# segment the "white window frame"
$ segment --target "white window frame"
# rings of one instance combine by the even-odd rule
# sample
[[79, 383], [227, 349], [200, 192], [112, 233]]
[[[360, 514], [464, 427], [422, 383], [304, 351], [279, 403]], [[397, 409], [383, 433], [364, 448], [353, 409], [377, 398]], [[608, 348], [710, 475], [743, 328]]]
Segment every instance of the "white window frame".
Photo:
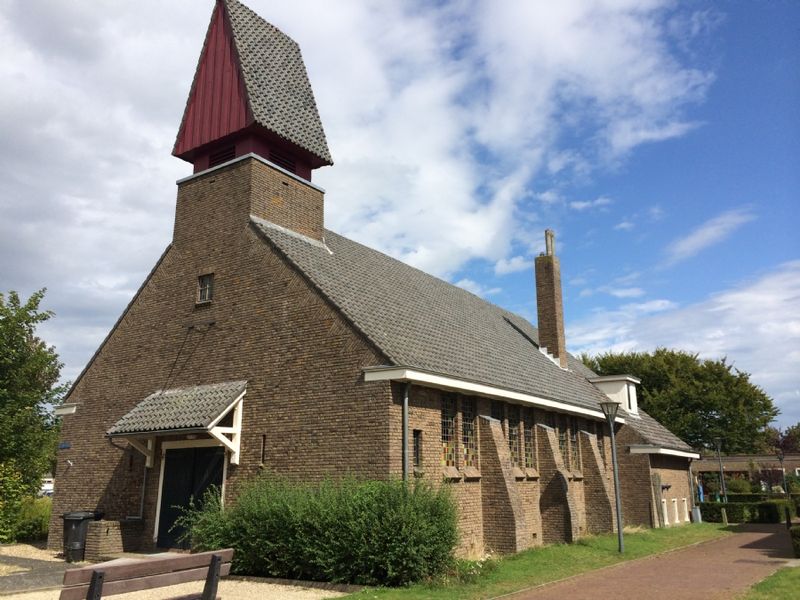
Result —
[[[205, 304], [213, 301], [214, 291], [214, 279], [215, 281], [214, 273], [205, 273], [198, 276], [198, 285], [197, 298], [196, 302], [199, 304]], [[208, 285], [204, 287], [203, 283], [204, 279], [208, 279]], [[204, 291], [207, 291], [207, 297], [204, 298]]]

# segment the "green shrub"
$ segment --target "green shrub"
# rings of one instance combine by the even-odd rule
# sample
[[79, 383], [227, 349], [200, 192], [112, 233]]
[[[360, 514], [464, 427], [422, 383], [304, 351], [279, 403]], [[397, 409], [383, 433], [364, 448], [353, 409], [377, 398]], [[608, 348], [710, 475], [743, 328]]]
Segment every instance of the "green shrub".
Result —
[[795, 557], [800, 558], [800, 526], [794, 526], [790, 528], [790, 534]]
[[776, 523], [784, 521], [784, 509], [788, 506], [793, 517], [797, 514], [794, 505], [786, 500], [769, 500], [761, 502], [738, 502], [720, 503], [708, 502], [699, 504], [703, 520], [709, 522], [722, 522], [721, 511], [725, 507], [729, 523]]
[[193, 550], [200, 551], [228, 547], [235, 549], [233, 570], [239, 574], [353, 583], [369, 585], [403, 585], [440, 574], [452, 566], [454, 548], [457, 541], [457, 515], [455, 505], [445, 485], [437, 491], [421, 481], [407, 486], [400, 482], [357, 481], [327, 482], [315, 485], [294, 483], [266, 475], [245, 484], [234, 504], [223, 511], [218, 499], [207, 497], [202, 509], [190, 509], [178, 523], [186, 528]]
[[15, 526], [15, 536], [17, 540], [33, 541], [38, 540], [42, 540], [47, 538], [52, 505], [52, 500], [47, 496], [42, 498], [26, 498], [22, 503], [17, 518]]
[[726, 479], [726, 491], [730, 494], [749, 494], [751, 491], [751, 485], [749, 481], [745, 479], [734, 478], [732, 479]]
[[16, 465], [11, 461], [6, 462], [0, 462], [0, 543], [9, 543], [15, 541], [15, 526], [23, 499], [27, 492], [27, 488], [25, 484], [21, 473], [17, 470]]
[[728, 493], [728, 500], [730, 503], [753, 502], [758, 502], [765, 501], [769, 499], [769, 495], [765, 493]]

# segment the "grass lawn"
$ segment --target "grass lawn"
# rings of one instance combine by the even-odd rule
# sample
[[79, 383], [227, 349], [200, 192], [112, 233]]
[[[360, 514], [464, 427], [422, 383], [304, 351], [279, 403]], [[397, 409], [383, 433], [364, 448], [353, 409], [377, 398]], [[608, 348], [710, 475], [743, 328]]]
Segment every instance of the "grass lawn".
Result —
[[643, 530], [625, 534], [625, 553], [621, 556], [617, 551], [617, 539], [615, 534], [588, 537], [570, 545], [553, 545], [526, 551], [494, 561], [494, 567], [477, 576], [469, 583], [457, 583], [419, 584], [405, 588], [372, 588], [347, 597], [356, 599], [369, 598], [414, 600], [418, 598], [433, 599], [468, 599], [489, 598], [553, 581], [627, 560], [638, 558], [728, 535], [726, 528], [720, 524], [703, 523], [676, 528]]
[[800, 593], [800, 567], [792, 567], [788, 568], [781, 568], [777, 572], [758, 583], [746, 594], [742, 598], [742, 600], [768, 600], [796, 598], [798, 593]]

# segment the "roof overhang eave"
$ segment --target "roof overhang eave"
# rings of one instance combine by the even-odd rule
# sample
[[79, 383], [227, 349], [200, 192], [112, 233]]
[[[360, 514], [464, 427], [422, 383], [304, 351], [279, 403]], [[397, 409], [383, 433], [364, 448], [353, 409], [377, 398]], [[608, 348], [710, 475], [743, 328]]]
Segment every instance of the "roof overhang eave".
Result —
[[209, 428], [203, 427], [192, 427], [190, 428], [162, 429], [158, 430], [145, 430], [135, 431], [115, 432], [107, 431], [107, 437], [150, 437], [170, 435], [179, 435], [205, 433], [209, 435]]
[[[605, 421], [605, 417], [600, 409], [595, 410], [512, 390], [457, 378], [416, 368], [401, 366], [376, 366], [363, 368], [365, 382], [386, 381], [406, 382], [446, 390], [478, 395], [491, 398], [514, 401], [538, 407], [596, 419]], [[615, 422], [622, 424], [626, 423], [623, 417], [617, 417]]]
[[629, 445], [629, 452], [632, 454], [653, 454], [666, 455], [692, 459], [699, 459], [700, 457], [699, 453], [668, 448], [662, 446], [652, 445]]

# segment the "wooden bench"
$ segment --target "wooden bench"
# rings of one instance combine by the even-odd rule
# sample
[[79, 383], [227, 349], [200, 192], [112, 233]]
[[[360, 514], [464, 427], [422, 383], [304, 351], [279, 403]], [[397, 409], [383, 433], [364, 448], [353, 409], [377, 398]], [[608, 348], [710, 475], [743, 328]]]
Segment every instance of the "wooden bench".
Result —
[[216, 600], [219, 577], [229, 575], [233, 553], [233, 549], [192, 554], [165, 553], [142, 559], [122, 558], [77, 569], [66, 570], [64, 577], [60, 600], [99, 600], [103, 595], [107, 596], [168, 586], [205, 579], [205, 586], [202, 593], [180, 596], [180, 600]]

